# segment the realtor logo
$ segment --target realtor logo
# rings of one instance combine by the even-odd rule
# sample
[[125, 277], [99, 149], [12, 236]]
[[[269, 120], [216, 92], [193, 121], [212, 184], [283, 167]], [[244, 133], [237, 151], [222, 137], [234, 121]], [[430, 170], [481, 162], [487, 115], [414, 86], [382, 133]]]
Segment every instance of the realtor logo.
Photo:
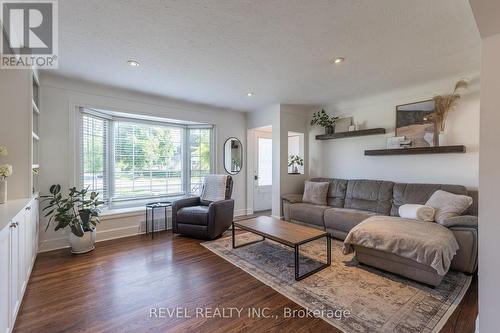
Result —
[[1, 48], [0, 68], [34, 68], [53, 69], [57, 68], [58, 62], [58, 33], [57, 0], [0, 0], [0, 15], [2, 19]]

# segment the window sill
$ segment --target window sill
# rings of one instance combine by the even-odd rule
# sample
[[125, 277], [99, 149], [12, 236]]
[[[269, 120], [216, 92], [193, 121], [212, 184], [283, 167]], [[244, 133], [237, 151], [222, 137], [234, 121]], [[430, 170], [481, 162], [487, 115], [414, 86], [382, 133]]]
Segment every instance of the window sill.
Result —
[[[122, 218], [129, 217], [145, 215], [145, 207], [133, 207], [129, 208], [109, 209], [107, 209], [102, 211], [101, 216], [102, 220], [106, 220]], [[168, 211], [171, 208], [167, 208]]]

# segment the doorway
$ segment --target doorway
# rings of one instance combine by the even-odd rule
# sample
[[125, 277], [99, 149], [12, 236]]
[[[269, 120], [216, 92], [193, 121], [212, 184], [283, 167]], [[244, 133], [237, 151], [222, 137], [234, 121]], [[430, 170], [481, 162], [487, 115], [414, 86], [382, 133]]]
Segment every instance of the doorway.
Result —
[[273, 169], [272, 160], [272, 127], [266, 127], [264, 128], [259, 128], [254, 130], [254, 137], [253, 141], [254, 151], [253, 176], [253, 211], [256, 212], [271, 210], [272, 206], [272, 173]]

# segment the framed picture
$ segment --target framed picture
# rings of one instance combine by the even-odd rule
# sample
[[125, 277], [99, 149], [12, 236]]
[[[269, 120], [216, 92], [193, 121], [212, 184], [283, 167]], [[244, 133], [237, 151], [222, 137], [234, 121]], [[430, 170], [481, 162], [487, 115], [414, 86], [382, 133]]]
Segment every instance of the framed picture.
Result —
[[435, 112], [435, 105], [433, 99], [424, 101], [396, 106], [396, 137], [405, 137], [412, 147], [425, 147], [434, 146], [433, 142], [434, 134], [434, 124], [426, 119], [428, 116]]

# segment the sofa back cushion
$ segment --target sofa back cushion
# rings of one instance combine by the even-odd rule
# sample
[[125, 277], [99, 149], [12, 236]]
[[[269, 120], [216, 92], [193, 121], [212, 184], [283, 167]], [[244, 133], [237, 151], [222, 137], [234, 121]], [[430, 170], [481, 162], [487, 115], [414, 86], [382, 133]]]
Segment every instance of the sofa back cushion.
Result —
[[330, 184], [327, 197], [327, 205], [332, 207], [343, 208], [345, 201], [348, 180], [329, 178], [318, 177], [310, 179], [310, 181], [317, 182], [329, 182]]
[[393, 190], [393, 197], [391, 211], [391, 216], [399, 216], [399, 207], [404, 204], [420, 204], [424, 205], [427, 201], [437, 190], [441, 190], [452, 193], [462, 195], [467, 195], [467, 190], [464, 186], [458, 185], [429, 184], [419, 184], [399, 183], [395, 183]]
[[375, 180], [348, 180], [345, 203], [344, 207], [346, 208], [370, 211], [384, 215], [389, 215], [391, 208], [394, 182]]

